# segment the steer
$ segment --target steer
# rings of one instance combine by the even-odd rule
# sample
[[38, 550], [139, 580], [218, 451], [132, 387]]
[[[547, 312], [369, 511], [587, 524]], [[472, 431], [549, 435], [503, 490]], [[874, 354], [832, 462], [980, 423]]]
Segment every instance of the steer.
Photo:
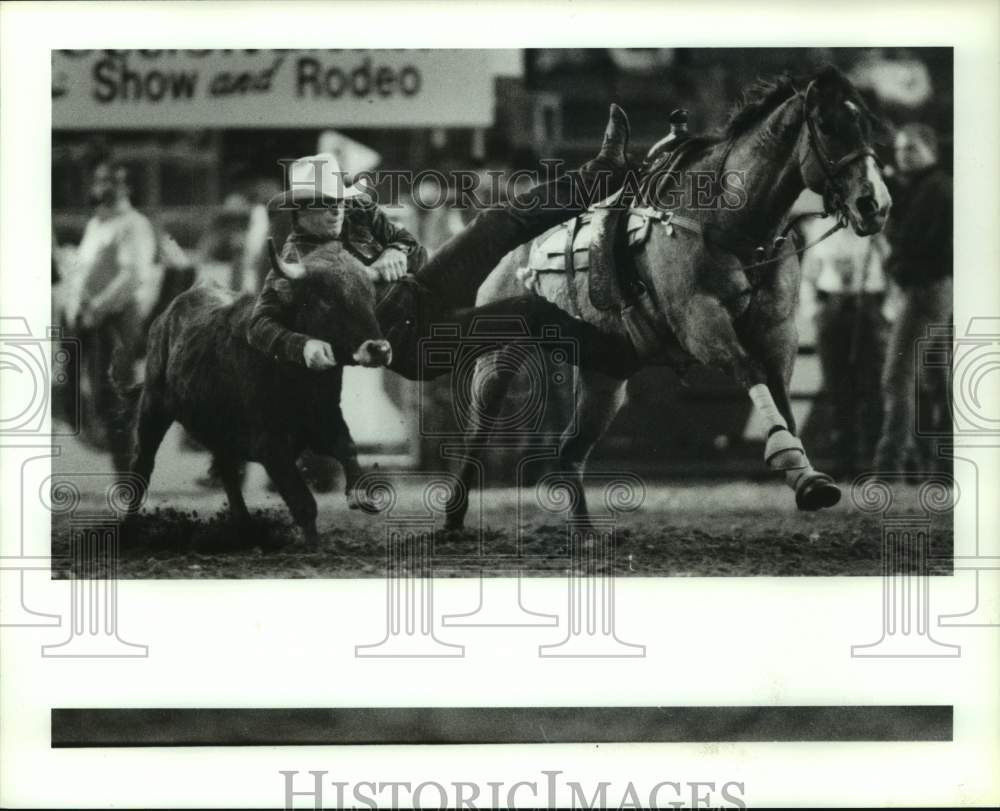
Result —
[[[254, 303], [253, 295], [240, 296], [214, 285], [198, 285], [179, 295], [150, 327], [145, 382], [124, 393], [135, 411], [131, 470], [147, 487], [157, 450], [169, 426], [176, 420], [213, 454], [213, 466], [224, 484], [235, 523], [246, 528], [250, 518], [241, 490], [239, 467], [244, 460], [263, 464], [311, 547], [318, 544], [316, 503], [297, 466], [296, 460], [305, 449], [336, 457], [344, 468], [350, 505], [371, 511], [371, 505], [354, 494], [354, 484], [361, 474], [356, 448], [340, 407], [343, 365], [384, 366], [391, 360], [391, 347], [382, 337], [374, 312], [374, 290], [362, 264], [345, 251], [328, 254], [324, 247], [309, 254], [302, 264], [280, 262], [272, 247], [272, 262], [295, 306], [293, 330], [331, 343], [338, 366], [318, 372], [273, 359], [248, 345], [246, 334]], [[129, 508], [134, 515], [145, 492], [137, 492]]]

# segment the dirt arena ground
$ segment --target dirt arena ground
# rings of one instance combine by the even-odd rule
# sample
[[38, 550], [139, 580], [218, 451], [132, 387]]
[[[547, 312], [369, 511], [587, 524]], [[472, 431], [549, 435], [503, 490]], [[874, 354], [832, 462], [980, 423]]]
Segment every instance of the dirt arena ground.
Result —
[[[122, 539], [118, 576], [125, 578], [340, 578], [385, 576], [387, 535], [399, 518], [421, 514], [421, 488], [387, 472], [400, 494], [393, 512], [374, 516], [348, 510], [341, 493], [318, 495], [321, 549], [307, 551], [280, 498], [266, 488], [263, 470], [251, 464], [244, 492], [257, 524], [253, 537], [239, 536], [229, 526], [223, 492], [199, 487], [194, 481], [207, 467], [207, 455], [180, 450], [177, 435], [167, 437], [146, 508], [131, 533]], [[881, 571], [881, 518], [853, 506], [848, 490], [838, 507], [816, 513], [797, 512], [792, 493], [779, 482], [729, 481], [646, 483], [645, 501], [637, 511], [616, 515], [614, 558], [599, 563], [599, 569], [612, 568], [619, 576], [878, 576]], [[538, 505], [534, 487], [521, 492], [509, 488], [487, 490], [480, 521], [465, 532], [435, 532], [433, 573], [438, 576], [508, 575], [518, 570], [530, 576], [562, 575], [570, 564], [567, 520], [546, 512]], [[70, 442], [54, 465], [54, 474], [80, 480], [84, 510], [101, 508], [110, 471], [106, 458]], [[950, 512], [932, 519], [930, 543], [931, 572], [950, 574], [953, 536]], [[54, 515], [51, 535], [55, 577], [67, 575], [70, 518]], [[917, 488], [912, 486], [894, 508], [904, 511], [917, 509]], [[587, 491], [591, 504], [602, 505], [601, 490]], [[469, 517], [475, 519], [479, 510], [475, 500]]]

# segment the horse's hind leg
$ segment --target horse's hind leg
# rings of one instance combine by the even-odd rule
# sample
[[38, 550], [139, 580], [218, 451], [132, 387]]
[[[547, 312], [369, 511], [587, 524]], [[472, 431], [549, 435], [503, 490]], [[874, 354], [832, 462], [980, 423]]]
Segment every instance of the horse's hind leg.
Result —
[[468, 509], [469, 491], [478, 473], [482, 468], [481, 461], [484, 451], [502, 407], [510, 384], [520, 367], [518, 363], [509, 361], [502, 349], [484, 355], [476, 361], [471, 386], [471, 395], [469, 401], [468, 425], [465, 435], [464, 451], [459, 476], [463, 486], [453, 493], [446, 507], [446, 529], [462, 529]]
[[[830, 477], [813, 469], [800, 440], [792, 433], [795, 428], [787, 392], [795, 356], [787, 350], [795, 344], [793, 334], [754, 341], [754, 356], [747, 352], [736, 333], [729, 313], [716, 298], [697, 293], [687, 304], [680, 320], [679, 338], [687, 350], [702, 363], [725, 371], [745, 387], [758, 412], [768, 424], [768, 435], [765, 447], [765, 461], [772, 470], [782, 472], [789, 487], [795, 491], [797, 507], [804, 510], [813, 510], [835, 505], [842, 495]], [[772, 348], [771, 353], [760, 349], [768, 345]], [[778, 404], [772, 393], [772, 387], [778, 394]]]
[[578, 383], [576, 406], [576, 418], [562, 435], [559, 452], [560, 465], [569, 475], [569, 482], [574, 491], [573, 512], [576, 517], [583, 518], [588, 516], [583, 477], [587, 460], [594, 447], [606, 431], [627, 399], [627, 381], [615, 379], [593, 371], [581, 371]]

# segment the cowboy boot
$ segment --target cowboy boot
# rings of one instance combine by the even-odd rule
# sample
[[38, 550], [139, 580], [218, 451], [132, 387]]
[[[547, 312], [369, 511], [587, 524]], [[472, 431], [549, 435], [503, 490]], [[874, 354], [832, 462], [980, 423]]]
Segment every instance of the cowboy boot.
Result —
[[600, 151], [597, 158], [618, 167], [625, 168], [628, 163], [626, 152], [630, 135], [630, 126], [628, 118], [623, 109], [616, 104], [612, 103], [609, 109], [609, 119], [604, 134]]
[[612, 102], [609, 111], [609, 115], [600, 150], [596, 156], [581, 167], [579, 175], [574, 182], [583, 184], [575, 190], [582, 195], [576, 199], [588, 201], [584, 208], [599, 200], [606, 200], [621, 188], [625, 180], [629, 167], [626, 151], [630, 135], [630, 125], [624, 110]]

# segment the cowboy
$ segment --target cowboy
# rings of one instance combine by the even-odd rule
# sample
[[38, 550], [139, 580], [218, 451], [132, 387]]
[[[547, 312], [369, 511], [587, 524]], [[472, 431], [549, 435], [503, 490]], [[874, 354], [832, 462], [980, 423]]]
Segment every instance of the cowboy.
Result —
[[[387, 283], [376, 285], [376, 316], [393, 348], [387, 366], [410, 380], [424, 377], [419, 352], [420, 339], [427, 336], [433, 323], [452, 319], [458, 310], [473, 307], [479, 285], [509, 251], [584, 211], [593, 199], [602, 199], [621, 186], [627, 167], [625, 152], [630, 128], [624, 110], [613, 104], [599, 154], [576, 171], [566, 173], [533, 188], [507, 203], [481, 211], [465, 229], [447, 241], [422, 267], [415, 260], [405, 273], [400, 264], [369, 265], [373, 280]], [[295, 226], [281, 253], [284, 261], [301, 261], [311, 251], [340, 240], [351, 253], [368, 263], [369, 257], [352, 249], [342, 235], [351, 233], [344, 205], [362, 196], [359, 187], [345, 185], [332, 156], [320, 155], [294, 162], [290, 174], [291, 188], [273, 200], [272, 205], [292, 210]], [[259, 296], [248, 333], [250, 344], [277, 359], [303, 364], [318, 371], [352, 360], [335, 358], [329, 344], [288, 330], [289, 281], [272, 269]], [[590, 360], [596, 361], [600, 348], [606, 352], [599, 361], [610, 374], [617, 363], [625, 370], [631, 346], [621, 343], [543, 301], [537, 304], [573, 337], [591, 343]]]
[[[283, 247], [283, 258], [294, 261], [320, 247], [335, 241], [364, 264], [373, 282], [392, 282], [419, 268], [426, 259], [426, 253], [408, 231], [392, 223], [385, 211], [373, 202], [360, 184], [348, 185], [335, 156], [327, 152], [295, 160], [289, 167], [289, 189], [271, 199], [267, 206], [272, 212], [289, 211], [293, 227]], [[248, 332], [248, 341], [255, 347], [277, 360], [301, 364], [311, 369], [321, 370], [337, 365], [330, 345], [324, 341], [294, 332], [284, 326], [288, 319], [282, 316], [287, 303], [278, 277], [271, 273], [266, 278], [258, 297]]]

